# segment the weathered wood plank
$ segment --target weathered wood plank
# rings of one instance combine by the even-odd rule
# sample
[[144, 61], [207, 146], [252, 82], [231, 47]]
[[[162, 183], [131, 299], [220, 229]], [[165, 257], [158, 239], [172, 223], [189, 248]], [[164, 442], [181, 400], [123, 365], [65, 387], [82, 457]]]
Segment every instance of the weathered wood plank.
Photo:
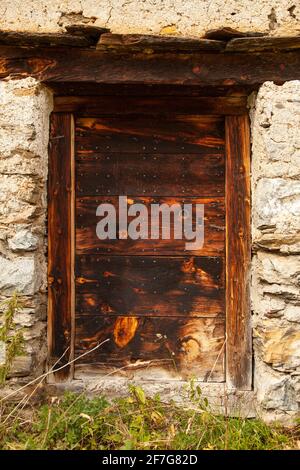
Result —
[[[170, 217], [170, 238], [166, 239], [162, 239], [162, 227], [165, 231], [169, 226], [169, 220], [160, 220], [160, 239], [156, 240], [150, 238], [151, 232], [151, 226], [154, 227], [154, 222], [151, 218], [151, 204], [165, 204], [170, 207], [174, 204], [183, 206], [183, 202], [193, 204], [194, 209], [196, 204], [204, 204], [204, 244], [201, 248], [191, 251], [187, 251], [187, 254], [205, 256], [215, 256], [219, 255], [224, 256], [225, 252], [225, 218], [224, 199], [187, 198], [184, 199], [176, 197], [162, 197], [158, 198], [148, 197], [140, 197], [128, 196], [128, 208], [132, 204], [142, 204], [148, 209], [148, 238], [134, 240], [130, 239], [101, 240], [97, 237], [96, 230], [97, 223], [102, 219], [96, 213], [97, 207], [101, 204], [107, 203], [112, 205], [116, 209], [117, 233], [119, 229], [119, 203], [118, 196], [106, 197], [100, 197], [78, 197], [76, 203], [76, 254], [119, 254], [124, 255], [128, 254], [139, 255], [181, 255], [186, 253], [185, 245], [187, 240], [185, 238], [179, 239], [174, 239], [174, 216]], [[128, 216], [128, 224], [135, 217]], [[195, 213], [193, 216], [195, 222]]]
[[96, 41], [86, 36], [77, 34], [55, 33], [39, 33], [19, 31], [0, 31], [0, 45], [7, 45], [9, 46], [13, 45], [20, 46], [32, 46], [36, 47], [39, 46], [56, 46], [81, 47], [88, 47], [91, 45], [95, 44]]
[[226, 52], [253, 52], [276, 51], [283, 51], [300, 49], [300, 36], [292, 37], [274, 37], [264, 36], [266, 37], [252, 38], [239, 38], [233, 39], [229, 41], [226, 47]]
[[80, 157], [81, 153], [85, 154], [99, 152], [115, 152], [162, 153], [176, 153], [199, 152], [200, 148], [205, 147], [220, 150], [224, 150], [224, 120], [222, 116], [185, 116], [157, 118], [129, 116], [125, 119], [111, 117], [99, 118], [80, 118], [76, 120], [76, 155]]
[[[175, 100], [174, 97], [156, 96], [147, 97], [143, 96], [139, 97], [118, 96], [114, 97], [106, 96], [85, 96], [57, 96], [54, 102], [54, 112], [72, 112], [77, 114], [82, 117], [129, 115], [133, 114], [154, 115], [188, 114], [191, 115], [208, 114], [227, 115], [244, 114], [247, 107], [247, 96], [209, 97], [177, 97]], [[154, 89], [151, 94], [155, 93]]]
[[[72, 331], [74, 307], [74, 216], [73, 208], [74, 204], [74, 172], [73, 165], [74, 161], [73, 146], [74, 137], [73, 130], [73, 119], [71, 114], [53, 114], [51, 118], [49, 162], [48, 197], [48, 332], [49, 356], [49, 367], [57, 363], [54, 370], [66, 364], [71, 359], [73, 354]], [[67, 378], [72, 371], [67, 365], [64, 369], [53, 374], [55, 380], [62, 380]]]
[[256, 86], [266, 81], [270, 80], [281, 83], [288, 80], [295, 80], [300, 78], [300, 55], [298, 51], [281, 53], [264, 53], [250, 54], [236, 53], [218, 54], [218, 61], [215, 54], [209, 53], [189, 54], [163, 53], [121, 55], [87, 49], [63, 48], [24, 48], [8, 46], [0, 46], [0, 79], [10, 76], [15, 77], [21, 77], [32, 76], [44, 82], [66, 82], [70, 83], [84, 81], [88, 82], [118, 84], [124, 83], [149, 84], [199, 85], [203, 87], [225, 86], [226, 87], [250, 85]]
[[83, 149], [77, 153], [76, 170], [76, 187], [78, 197], [107, 195], [129, 195], [158, 196], [182, 196], [209, 197], [213, 196], [222, 197], [225, 191], [225, 174], [224, 151], [207, 147], [198, 147], [198, 152], [193, 154], [163, 154], [154, 152], [150, 154], [146, 153], [98, 153]]
[[109, 314], [119, 315], [168, 316], [200, 317], [224, 315], [224, 267], [222, 257], [164, 257], [118, 256], [76, 255], [76, 312], [81, 315], [88, 316], [92, 313], [102, 316]]
[[107, 33], [102, 34], [97, 45], [97, 49], [110, 48], [121, 50], [137, 50], [146, 49], [149, 53], [149, 50], [174, 51], [189, 51], [187, 52], [196, 51], [222, 52], [225, 47], [225, 43], [221, 41], [204, 39], [189, 38], [185, 38], [170, 36], [162, 36], [135, 34], [120, 34]]
[[102, 317], [95, 315], [89, 318], [81, 317], [77, 318], [76, 339], [76, 355], [83, 354], [107, 339], [110, 339], [98, 349], [80, 361], [89, 364], [93, 364], [105, 374], [122, 368], [122, 374], [128, 374], [132, 377], [134, 371], [145, 378], [164, 378], [169, 377], [186, 379], [194, 377], [203, 381], [214, 382], [224, 382], [224, 318], [196, 318], [181, 319], [177, 318], [113, 317]]
[[227, 314], [226, 319], [227, 341], [227, 382], [239, 389], [247, 389], [251, 388], [252, 375], [251, 371], [252, 359], [250, 316], [250, 297], [249, 293], [250, 283], [251, 246], [250, 231], [250, 141], [248, 116], [233, 116], [226, 118], [226, 245], [226, 306]]
[[230, 87], [222, 86], [212, 87], [214, 86], [203, 86], [195, 84], [191, 85], [187, 84], [178, 85], [169, 83], [165, 84], [149, 84], [145, 83], [141, 84], [133, 83], [112, 83], [78, 82], [63, 82], [48, 82], [47, 85], [53, 91], [54, 97], [54, 107], [56, 106], [55, 102], [57, 97], [64, 99], [70, 97], [84, 97], [88, 99], [91, 97], [113, 97], [120, 102], [120, 106], [122, 106], [121, 102], [129, 97], [134, 97], [152, 98], [156, 97], [169, 98], [173, 97], [173, 102], [176, 102], [175, 97], [184, 97], [188, 99], [194, 97], [208, 98], [219, 97], [243, 96], [245, 100], [256, 87], [247, 85]]

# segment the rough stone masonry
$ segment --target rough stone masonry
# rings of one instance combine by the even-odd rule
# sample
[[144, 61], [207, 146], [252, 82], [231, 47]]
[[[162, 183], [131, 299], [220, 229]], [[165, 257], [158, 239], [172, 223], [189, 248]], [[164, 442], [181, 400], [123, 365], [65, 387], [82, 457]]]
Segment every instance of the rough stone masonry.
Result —
[[273, 414], [273, 417], [286, 415], [296, 415], [299, 410], [300, 396], [300, 131], [300, 81], [290, 81], [279, 87], [268, 81], [261, 87], [256, 98], [252, 104], [251, 116], [252, 120], [252, 232], [254, 253], [252, 267], [252, 297], [255, 359], [254, 374], [255, 387], [258, 402], [264, 411]]
[[113, 33], [171, 34], [202, 37], [209, 29], [217, 29], [226, 26], [242, 31], [261, 32], [274, 36], [297, 35], [300, 31], [300, 7], [299, 0], [186, 0], [54, 0], [50, 2], [46, 0], [1, 0], [0, 9], [0, 28], [6, 30], [20, 31], [51, 32], [63, 30], [66, 25], [75, 23], [88, 24], [109, 28]]
[[[250, 97], [249, 104], [252, 132], [252, 219], [253, 225], [252, 300], [254, 347], [254, 383], [257, 412], [267, 420], [278, 419], [289, 421], [299, 414], [300, 390], [300, 128], [300, 82], [292, 81], [279, 86], [269, 82], [262, 85], [257, 94]], [[17, 324], [24, 329], [26, 354], [15, 361], [9, 382], [10, 387], [26, 383], [44, 370], [47, 349], [46, 334], [47, 284], [46, 236], [47, 196], [46, 192], [49, 126], [49, 117], [52, 107], [52, 96], [46, 87], [31, 78], [17, 80], [0, 81], [0, 295], [2, 300], [9, 297], [17, 289], [24, 297], [26, 306], [17, 318]], [[133, 1], [111, 0], [54, 0], [50, 3], [43, 0], [2, 0], [0, 7], [0, 28], [15, 31], [61, 31], [69, 23], [90, 24], [109, 27], [112, 32], [191, 35], [202, 36], [207, 30], [226, 26], [245, 31], [259, 31], [274, 36], [300, 34], [300, 1], [247, 0], [213, 1], [196, 0]], [[0, 343], [0, 364], [5, 355], [5, 348]]]
[[24, 296], [25, 308], [17, 315], [16, 322], [20, 327], [24, 327], [24, 333], [26, 354], [16, 358], [12, 372], [11, 384], [15, 382], [21, 383], [24, 377], [41, 373], [44, 369], [47, 348], [46, 337], [46, 281], [47, 267], [45, 255], [45, 237], [47, 198], [46, 189], [48, 162], [49, 117], [52, 107], [52, 97], [46, 88], [38, 83], [32, 77], [21, 80], [0, 81], [0, 301], [9, 298], [15, 290]]

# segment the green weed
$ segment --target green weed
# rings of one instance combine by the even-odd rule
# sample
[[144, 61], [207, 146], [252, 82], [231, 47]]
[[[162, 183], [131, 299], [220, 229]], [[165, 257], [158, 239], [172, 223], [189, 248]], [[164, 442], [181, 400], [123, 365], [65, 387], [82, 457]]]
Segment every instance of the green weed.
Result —
[[[288, 432], [278, 426], [269, 426], [258, 419], [231, 418], [214, 414], [210, 409], [208, 401], [202, 397], [201, 389], [191, 384], [189, 392], [189, 402], [185, 401], [185, 405], [172, 402], [164, 403], [159, 396], [148, 397], [140, 387], [131, 386], [127, 397], [110, 400], [102, 397], [90, 399], [83, 395], [68, 393], [61, 398], [53, 399], [48, 403], [34, 408], [23, 415], [16, 416], [2, 427], [0, 422], [0, 449], [81, 449], [85, 450], [144, 449], [148, 450], [181, 449], [234, 449], [238, 450], [277, 449], [297, 447], [296, 430]], [[4, 420], [8, 410], [2, 410], [2, 423]]]

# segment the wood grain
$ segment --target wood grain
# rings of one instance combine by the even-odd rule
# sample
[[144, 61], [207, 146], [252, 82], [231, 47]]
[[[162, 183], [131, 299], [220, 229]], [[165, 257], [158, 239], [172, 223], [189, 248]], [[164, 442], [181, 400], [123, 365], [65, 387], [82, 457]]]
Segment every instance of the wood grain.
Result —
[[47, 48], [0, 46], [0, 79], [10, 76], [15, 77], [21, 77], [31, 76], [48, 84], [60, 82], [71, 83], [85, 82], [102, 83], [153, 84], [196, 85], [207, 87], [257, 86], [266, 81], [273, 81], [281, 83], [290, 80], [296, 80], [300, 78], [300, 56], [299, 51], [279, 53], [270, 52], [250, 54], [228, 52], [223, 54], [207, 53], [186, 53], [120, 54], [77, 48]]
[[77, 34], [51, 33], [39, 33], [20, 31], [0, 31], [0, 44], [3, 45], [32, 46], [54, 46], [83, 47], [88, 47], [91, 45], [95, 44], [96, 41], [89, 37], [82, 35]]
[[118, 368], [123, 368], [119, 373], [123, 374], [141, 371], [145, 378], [153, 377], [159, 378], [168, 376], [186, 379], [194, 377], [203, 381], [224, 382], [224, 318], [213, 319], [203, 318], [190, 318], [186, 319], [178, 318], [124, 317], [103, 317], [95, 315], [89, 318], [81, 317], [77, 318], [76, 341], [76, 355], [81, 354], [90, 350], [108, 338], [110, 340], [80, 361], [94, 366], [105, 374], [113, 371], [118, 372]]
[[225, 193], [225, 159], [223, 150], [206, 147], [198, 147], [197, 153], [162, 154], [155, 151], [151, 153], [142, 152], [138, 153], [119, 152], [109, 153], [93, 152], [82, 149], [77, 153], [76, 172], [76, 188], [78, 197], [91, 196], [129, 195], [152, 196], [167, 196], [222, 197]]
[[274, 51], [291, 50], [300, 49], [300, 37], [294, 36], [288, 37], [275, 37], [263, 36], [265, 37], [249, 38], [246, 37], [242, 38], [236, 38], [229, 41], [226, 47], [226, 51], [231, 52], [251, 52]]
[[[102, 83], [74, 81], [70, 83], [66, 81], [48, 83], [46, 84], [53, 91], [54, 97], [54, 106], [56, 110], [56, 98], [64, 100], [64, 106], [68, 97], [88, 98], [90, 105], [92, 99], [97, 99], [104, 96], [120, 102], [119, 108], [122, 108], [121, 101], [130, 98], [163, 98], [172, 99], [174, 103], [178, 97], [184, 97], [188, 99], [195, 97], [195, 98], [234, 97], [244, 97], [246, 100], [250, 93], [255, 89], [255, 85], [248, 85], [225, 87], [227, 86], [209, 86], [211, 85], [202, 86], [198, 84], [184, 84], [178, 85], [170, 83], [168, 84], [159, 84], [115, 83]], [[58, 101], [57, 112], [65, 112], [60, 107], [60, 101]], [[72, 110], [66, 109], [65, 111], [71, 112]], [[81, 101], [81, 106], [84, 106]], [[201, 114], [201, 109], [198, 114]], [[106, 116], [109, 113], [105, 112]], [[169, 114], [165, 111], [164, 114]], [[86, 116], [91, 117], [92, 115]]]
[[[208, 114], [227, 115], [244, 114], [247, 104], [247, 96], [202, 96], [198, 97], [185, 96], [184, 98], [179, 96], [174, 100], [174, 96], [154, 96], [160, 90], [152, 87], [151, 96], [136, 96], [132, 97], [128, 96], [98, 96], [59, 96], [54, 99], [54, 112], [71, 112], [76, 113], [82, 117], [129, 115], [133, 114], [152, 115], [168, 115], [175, 114], [204, 115]], [[116, 88], [115, 95], [121, 92], [120, 88]], [[135, 88], [135, 95], [140, 91]]]
[[[160, 237], [157, 241], [150, 238], [151, 232], [151, 224], [157, 226], [151, 218], [151, 204], [166, 204], [170, 207], [174, 204], [180, 204], [182, 208], [184, 203], [193, 204], [194, 209], [196, 204], [204, 204], [204, 245], [199, 249], [187, 252], [194, 256], [198, 255], [201, 256], [225, 256], [225, 215], [224, 198], [219, 199], [191, 198], [185, 197], [184, 199], [176, 197], [171, 198], [163, 197], [158, 198], [152, 197], [143, 197], [127, 196], [129, 203], [128, 207], [133, 204], [142, 204], [148, 209], [148, 238], [133, 240], [131, 238], [125, 239], [105, 240], [101, 240], [97, 237], [96, 230], [96, 225], [102, 218], [96, 215], [96, 210], [99, 205], [105, 203], [112, 204], [116, 210], [117, 224], [117, 233], [119, 230], [119, 200], [117, 196], [109, 197], [100, 197], [78, 197], [76, 203], [76, 254], [115, 254], [127, 255], [131, 254], [136, 255], [181, 255], [185, 253], [185, 244], [187, 240], [185, 238], [179, 239], [174, 239], [174, 217], [170, 216], [170, 238], [166, 239], [162, 239], [161, 231], [163, 227], [168, 227], [168, 220], [160, 219]], [[129, 224], [134, 217], [128, 217]], [[195, 213], [193, 216], [195, 222]]]
[[215, 116], [180, 116], [160, 118], [128, 117], [124, 119], [111, 117], [101, 118], [80, 118], [76, 120], [76, 155], [80, 157], [82, 150], [85, 155], [98, 151], [102, 152], [161, 153], [187, 153], [198, 152], [203, 147], [224, 150], [224, 118]]
[[191, 316], [200, 317], [224, 315], [224, 268], [223, 259], [219, 257], [181, 257], [101, 256], [88, 255], [83, 256], [76, 255], [76, 311], [78, 315], [87, 315], [96, 314], [103, 316], [110, 314], [116, 315], [151, 316]]
[[225, 43], [221, 41], [211, 40], [205, 39], [185, 38], [170, 36], [162, 36], [135, 34], [120, 34], [106, 33], [101, 36], [96, 48], [100, 50], [109, 48], [119, 50], [142, 50], [144, 49], [154, 51], [174, 51], [178, 52], [183, 51], [200, 51], [219, 52], [223, 51], [225, 47]]
[[[72, 207], [74, 206], [74, 179], [73, 164], [74, 160], [73, 145], [74, 138], [73, 131], [73, 119], [71, 114], [52, 114], [51, 121], [49, 158], [48, 201], [48, 324], [49, 364], [50, 368], [55, 364], [54, 370], [65, 365], [72, 357], [73, 352], [72, 333], [74, 306], [74, 215]], [[71, 367], [67, 366], [53, 374], [54, 381], [65, 380], [72, 372]]]
[[226, 254], [226, 305], [227, 315], [226, 319], [227, 341], [227, 379], [228, 383], [239, 389], [250, 389], [252, 381], [252, 355], [250, 317], [250, 274], [251, 252], [250, 223], [250, 138], [248, 116], [232, 116], [226, 118]]

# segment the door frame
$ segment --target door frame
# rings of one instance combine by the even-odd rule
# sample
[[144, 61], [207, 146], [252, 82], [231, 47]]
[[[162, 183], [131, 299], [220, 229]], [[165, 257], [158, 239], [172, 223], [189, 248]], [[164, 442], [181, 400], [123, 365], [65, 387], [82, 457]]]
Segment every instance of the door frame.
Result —
[[[231, 324], [232, 332], [227, 331], [227, 383], [238, 389], [248, 389], [251, 385], [251, 369], [252, 365], [249, 287], [251, 249], [250, 244], [250, 139], [241, 136], [236, 127], [239, 119], [245, 135], [250, 136], [246, 104], [247, 96], [269, 80], [281, 85], [286, 81], [300, 79], [300, 49], [294, 38], [247, 37], [239, 38], [224, 38], [222, 33], [218, 40], [178, 38], [136, 35], [133, 44], [130, 35], [112, 35], [103, 42], [100, 35], [88, 42], [84, 30], [83, 37], [66, 35], [50, 35], [41, 38], [37, 35], [9, 36], [0, 47], [2, 61], [0, 79], [33, 77], [50, 88], [56, 96], [54, 102], [54, 112], [66, 114], [61, 121], [54, 114], [51, 119], [52, 130], [49, 155], [51, 161], [56, 153], [61, 156], [67, 167], [56, 164], [57, 170], [62, 172], [56, 181], [51, 174], [53, 164], [50, 160], [49, 195], [49, 310], [48, 329], [50, 366], [56, 363], [55, 380], [64, 380], [72, 375], [72, 367], [66, 367], [67, 360], [75, 358], [72, 349], [72, 310], [74, 306], [74, 293], [67, 294], [64, 300], [60, 298], [74, 282], [72, 267], [73, 261], [69, 251], [72, 244], [71, 238], [61, 239], [73, 235], [70, 224], [72, 209], [72, 169], [66, 161], [72, 152], [72, 146], [68, 137], [72, 132], [72, 113], [83, 107], [72, 99], [65, 100], [65, 106], [56, 104], [67, 95], [79, 95], [90, 96], [104, 94], [115, 86], [122, 87], [132, 86], [136, 88], [148, 86], [148, 97], [153, 93], [153, 87], [160, 87], [161, 92], [169, 95], [180, 87], [184, 89], [193, 88], [193, 96], [211, 97], [211, 109], [215, 109], [215, 97], [243, 97], [243, 113], [234, 106], [226, 114], [227, 155], [237, 154], [227, 163], [226, 178], [230, 184], [226, 197], [226, 214], [230, 224], [231, 236], [227, 235], [228, 258], [232, 264], [232, 269], [228, 270], [227, 295], [230, 305], [227, 309], [227, 325]], [[54, 312], [56, 304], [64, 309], [61, 316]], [[219, 111], [225, 110], [224, 101]], [[61, 238], [56, 231], [62, 231]], [[55, 340], [56, 331], [60, 336]], [[60, 253], [64, 258], [62, 263]]]
[[[48, 201], [48, 367], [52, 369], [51, 381], [58, 382], [71, 380], [74, 376], [75, 291], [74, 259], [75, 253], [75, 190], [74, 131], [74, 114], [95, 116], [97, 109], [104, 109], [108, 97], [75, 97], [65, 96], [56, 98], [50, 123]], [[226, 222], [226, 291], [225, 295], [226, 311], [226, 355], [225, 373], [227, 385], [239, 390], [250, 390], [252, 385], [252, 352], [250, 320], [250, 272], [251, 250], [250, 215], [250, 130], [245, 96], [213, 97], [203, 96], [196, 99], [198, 114], [214, 114], [223, 115], [225, 120], [225, 200]], [[186, 99], [173, 100], [183, 113]], [[152, 110], [155, 105], [154, 96], [150, 96], [148, 100]], [[122, 114], [128, 112], [128, 105], [116, 111]]]

